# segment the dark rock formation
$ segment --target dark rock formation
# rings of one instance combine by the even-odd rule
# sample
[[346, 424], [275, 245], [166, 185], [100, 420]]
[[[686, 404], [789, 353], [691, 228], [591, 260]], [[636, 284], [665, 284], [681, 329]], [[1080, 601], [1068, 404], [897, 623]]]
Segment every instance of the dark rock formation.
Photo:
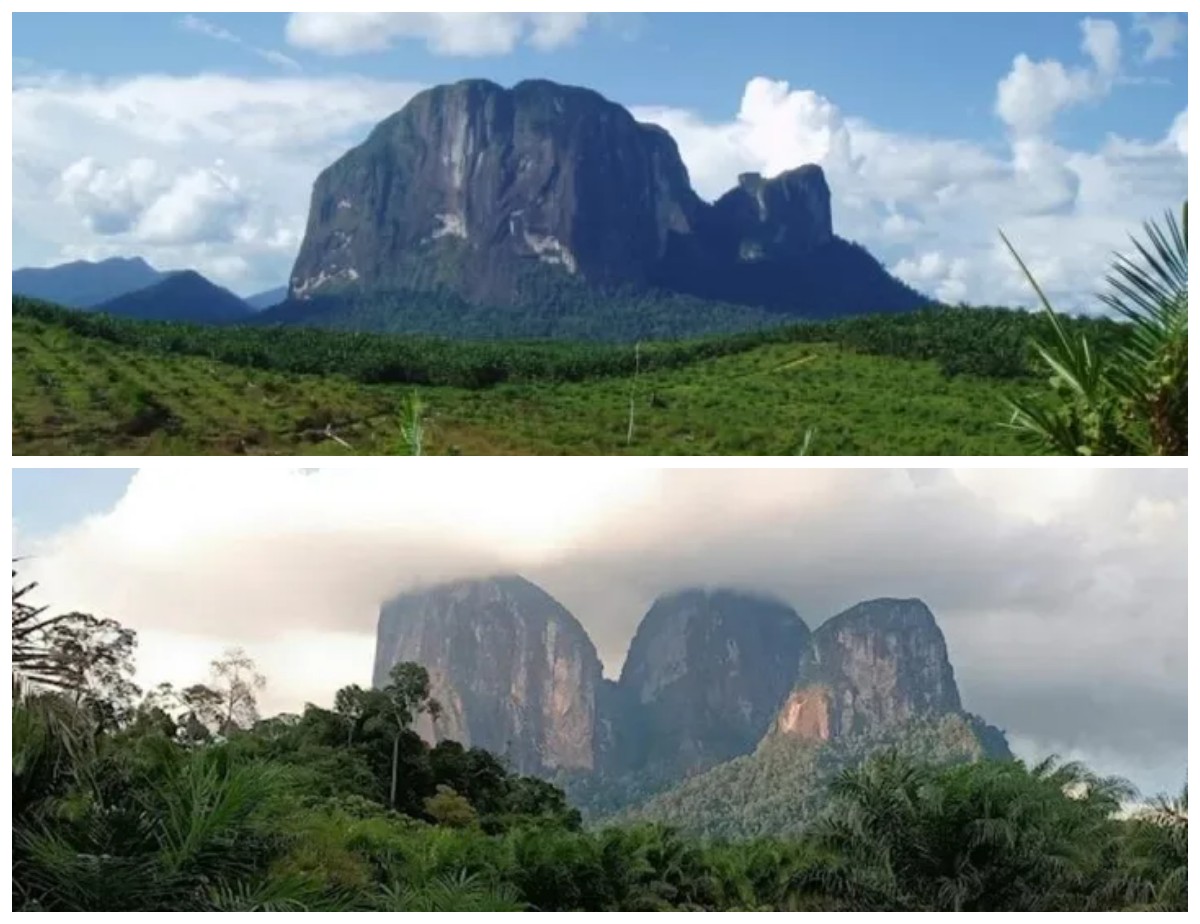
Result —
[[346, 286], [370, 289], [447, 287], [484, 302], [515, 302], [523, 268], [547, 264], [596, 284], [644, 281], [665, 252], [671, 233], [689, 234], [701, 203], [693, 192], [673, 141], [663, 130], [638, 124], [627, 111], [589, 90], [529, 80], [508, 91], [488, 81], [474, 80], [424, 91], [373, 131], [367, 140], [321, 174], [314, 188], [307, 232], [291, 278], [291, 297], [302, 298]]
[[757, 173], [742, 174], [738, 179], [738, 186], [720, 198], [714, 205], [715, 234], [725, 249], [724, 258], [745, 262], [784, 261], [797, 259], [834, 240], [829, 186], [820, 167], [808, 165], [784, 173], [773, 179], [765, 180]]
[[766, 731], [796, 679], [800, 659], [808, 640], [809, 630], [793, 609], [775, 601], [730, 590], [688, 590], [659, 598], [645, 616], [634, 637], [618, 685], [625, 698], [626, 734], [616, 747], [620, 763], [627, 769], [648, 765], [686, 770], [715, 763], [752, 750]]
[[383, 686], [393, 665], [404, 660], [425, 665], [443, 711], [434, 728], [426, 718], [418, 728], [426, 737], [455, 740], [505, 756], [517, 770], [565, 781], [580, 807], [603, 814], [670, 789], [682, 780], [722, 766], [709, 780], [739, 779], [734, 789], [719, 785], [701, 801], [755, 798], [777, 806], [779, 788], [765, 780], [810, 776], [820, 753], [839, 766], [852, 764], [876, 748], [895, 746], [934, 761], [1011, 757], [1003, 733], [964, 711], [942, 633], [928, 608], [919, 600], [883, 599], [860, 603], [811, 632], [790, 606], [733, 590], [687, 590], [657, 599], [638, 627], [618, 682], [605, 679], [594, 646], [574, 617], [544, 591], [518, 576], [449, 583], [399, 596], [381, 607], [373, 682]]
[[523, 82], [508, 90], [487, 81], [473, 80], [426, 90], [378, 126], [364, 142], [323, 171], [315, 183], [306, 234], [290, 280], [291, 302], [322, 296], [446, 290], [487, 306], [556, 302], [568, 286], [648, 292], [666, 290], [794, 314], [827, 315], [911, 309], [927, 301], [887, 274], [865, 251], [833, 236], [829, 190], [820, 167], [809, 164], [770, 180], [750, 173], [712, 206], [695, 194], [674, 140], [659, 127], [638, 123], [629, 112], [594, 92], [540, 80]]
[[432, 692], [444, 709], [434, 732], [438, 739], [450, 739], [506, 756], [520, 772], [590, 771], [596, 766], [596, 703], [603, 672], [592, 642], [573, 616], [541, 589], [519, 577], [502, 577], [453, 583], [399, 596], [382, 606], [379, 620], [374, 675], [375, 686], [383, 685], [393, 664], [414, 661], [429, 670]]
[[796, 686], [780, 710], [774, 727], [775, 733], [823, 741], [854, 734], [870, 733], [915, 719], [962, 712], [961, 701], [942, 633], [929, 609], [921, 600], [882, 599], [861, 603], [826, 622], [812, 633], [810, 644], [801, 661]]

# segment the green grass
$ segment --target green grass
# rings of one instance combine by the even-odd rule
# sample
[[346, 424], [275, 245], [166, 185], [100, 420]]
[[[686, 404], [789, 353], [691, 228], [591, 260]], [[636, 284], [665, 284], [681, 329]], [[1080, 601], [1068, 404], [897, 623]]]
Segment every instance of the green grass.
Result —
[[[1037, 386], [1025, 379], [946, 375], [938, 362], [861, 353], [844, 344], [824, 342], [767, 342], [745, 349], [642, 372], [635, 382], [635, 429], [627, 445], [631, 377], [609, 375], [576, 381], [523, 381], [476, 389], [426, 385], [418, 388], [425, 410], [425, 454], [794, 455], [808, 430], [814, 430], [812, 455], [1009, 455], [1023, 452], [1013, 433], [998, 425], [1005, 415], [1004, 398]], [[366, 383], [337, 375], [305, 375], [260, 369], [88, 336], [46, 318], [17, 313], [13, 319], [13, 452], [18, 455], [189, 454], [391, 454], [400, 451], [402, 415], [414, 388], [410, 385]], [[353, 450], [325, 436], [327, 428]]]

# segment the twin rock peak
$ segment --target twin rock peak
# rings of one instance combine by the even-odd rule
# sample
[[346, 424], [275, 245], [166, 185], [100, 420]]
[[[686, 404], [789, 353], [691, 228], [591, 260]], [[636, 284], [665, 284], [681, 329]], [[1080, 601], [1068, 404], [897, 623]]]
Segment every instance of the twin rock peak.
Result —
[[766, 736], [783, 735], [823, 741], [882, 730], [910, 720], [963, 713], [943, 634], [925, 603], [914, 599], [881, 599], [860, 603], [811, 631], [793, 608], [772, 599], [733, 590], [687, 590], [660, 597], [646, 613], [633, 638], [618, 681], [605, 680], [594, 645], [579, 622], [551, 595], [519, 576], [453, 582], [400, 595], [380, 608], [373, 682], [381, 686], [394, 663], [417, 662], [429, 669], [433, 694], [444, 708], [436, 729], [424, 728], [422, 733], [503, 754], [518, 771], [537, 775], [647, 772], [687, 774], [752, 751]]

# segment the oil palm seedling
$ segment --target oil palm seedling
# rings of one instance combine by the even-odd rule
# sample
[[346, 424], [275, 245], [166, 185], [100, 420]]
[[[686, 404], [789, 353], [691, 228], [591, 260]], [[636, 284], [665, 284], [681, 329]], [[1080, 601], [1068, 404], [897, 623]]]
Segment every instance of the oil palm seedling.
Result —
[[1151, 222], [1144, 226], [1144, 240], [1133, 239], [1135, 255], [1117, 255], [1107, 278], [1108, 289], [1100, 301], [1129, 327], [1124, 345], [1104, 355], [1083, 332], [1071, 333], [1006, 235], [1000, 235], [1034, 290], [1050, 324], [1050, 335], [1033, 343], [1035, 354], [1050, 372], [1050, 395], [1010, 400], [1012, 415], [1008, 425], [1041, 452], [1074, 455], [1187, 455], [1187, 208], [1184, 204], [1181, 223], [1169, 212], [1161, 224]]

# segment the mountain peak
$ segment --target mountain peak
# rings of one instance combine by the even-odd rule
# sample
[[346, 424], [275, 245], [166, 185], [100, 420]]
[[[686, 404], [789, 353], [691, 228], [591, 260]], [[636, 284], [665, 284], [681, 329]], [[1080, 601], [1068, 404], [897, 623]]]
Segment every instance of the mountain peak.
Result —
[[164, 278], [163, 274], [153, 268], [142, 257], [112, 257], [95, 262], [79, 260], [56, 266], [15, 269], [12, 275], [12, 293], [40, 299], [73, 308], [89, 308], [130, 292], [150, 286]]
[[943, 635], [928, 607], [918, 599], [884, 598], [862, 602], [833, 617], [813, 632], [810, 646], [801, 660], [796, 687], [779, 713], [773, 730], [779, 734], [822, 740], [853, 734], [874, 732], [915, 719], [961, 713], [961, 701]]
[[926, 603], [918, 598], [898, 598], [886, 597], [860, 602], [828, 620], [825, 626], [850, 626], [861, 625], [873, 628], [901, 630], [905, 629], [918, 630], [931, 629], [941, 634], [934, 615]]
[[321, 174], [314, 187], [306, 233], [289, 282], [292, 302], [322, 296], [381, 296], [401, 290], [444, 290], [486, 307], [515, 304], [570, 286], [674, 292], [795, 314], [906, 310], [924, 301], [890, 276], [873, 260], [833, 235], [829, 188], [820, 166], [805, 165], [770, 179], [744, 173], [737, 186], [710, 206], [694, 192], [677, 146], [666, 130], [637, 122], [626, 109], [591, 90], [535, 78], [507, 89], [487, 80], [468, 80], [424, 90]]
[[234, 323], [248, 319], [252, 313], [250, 306], [231, 292], [213, 283], [196, 271], [188, 269], [168, 273], [158, 282], [97, 305], [93, 310], [114, 315], [145, 320], [163, 320], [193, 323]]
[[593, 769], [596, 764], [596, 701], [603, 671], [592, 641], [574, 617], [554, 598], [524, 577], [510, 574], [479, 579], [457, 580], [403, 593], [384, 604], [380, 610], [373, 681], [379, 687], [397, 662], [411, 661], [423, 665], [429, 673], [432, 693], [444, 709], [437, 726], [421, 729], [429, 738], [448, 738], [506, 755], [522, 773]]
[[634, 636], [620, 676], [619, 687], [624, 698], [640, 712], [641, 736], [626, 736], [627, 745], [618, 759], [629, 768], [643, 766], [695, 768], [747, 752], [763, 735], [795, 679], [797, 667], [810, 633], [794, 609], [769, 597], [727, 588], [688, 588], [659, 597], [645, 615]]

